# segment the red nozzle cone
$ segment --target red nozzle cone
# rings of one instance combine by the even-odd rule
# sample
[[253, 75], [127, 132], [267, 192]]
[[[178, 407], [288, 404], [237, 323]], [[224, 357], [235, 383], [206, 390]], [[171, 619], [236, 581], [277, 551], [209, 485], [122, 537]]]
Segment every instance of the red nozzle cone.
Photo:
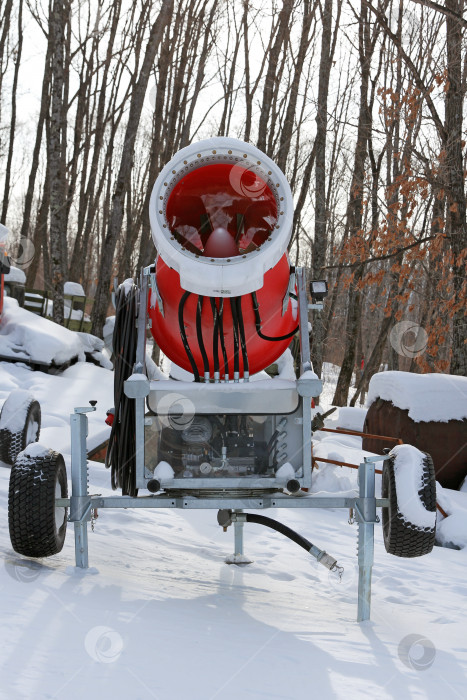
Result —
[[219, 227], [213, 230], [206, 243], [203, 254], [207, 257], [224, 258], [233, 257], [239, 255], [239, 251], [234, 239], [228, 231], [224, 228]]

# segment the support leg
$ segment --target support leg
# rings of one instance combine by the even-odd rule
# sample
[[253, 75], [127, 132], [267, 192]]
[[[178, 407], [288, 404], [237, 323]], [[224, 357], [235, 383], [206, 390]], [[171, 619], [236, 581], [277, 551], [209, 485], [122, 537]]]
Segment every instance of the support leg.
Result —
[[[226, 558], [226, 563], [230, 564], [245, 565], [253, 562], [244, 555], [243, 536], [244, 520], [234, 520], [234, 545], [235, 549], [234, 554]], [[243, 512], [241, 509], [234, 512], [240, 514]]]
[[72, 493], [70, 501], [70, 521], [74, 522], [75, 546], [75, 556], [76, 566], [82, 568], [88, 568], [88, 536], [87, 525], [90, 513], [90, 498], [88, 492], [88, 476], [86, 446], [87, 424], [87, 416], [83, 413], [75, 412], [71, 417], [71, 461]]
[[235, 545], [234, 556], [243, 556], [244, 552], [243, 551], [243, 535], [244, 523], [237, 521], [234, 524], [234, 539]]
[[76, 566], [80, 568], [88, 568], [88, 542], [87, 521], [74, 523], [75, 537], [75, 558]]
[[358, 610], [357, 621], [362, 621], [370, 619], [371, 597], [371, 580], [374, 557], [374, 524], [376, 520], [375, 477], [375, 470], [374, 463], [366, 462], [360, 464], [358, 475], [359, 479], [359, 499], [357, 505], [358, 529], [358, 564], [359, 568], [358, 585]]

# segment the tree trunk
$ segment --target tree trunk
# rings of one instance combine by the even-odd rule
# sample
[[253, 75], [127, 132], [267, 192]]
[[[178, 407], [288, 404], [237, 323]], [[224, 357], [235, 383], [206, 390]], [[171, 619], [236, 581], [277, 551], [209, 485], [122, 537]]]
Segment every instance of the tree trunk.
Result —
[[86, 189], [85, 198], [88, 204], [88, 210], [86, 219], [83, 223], [83, 231], [78, 231], [73, 250], [70, 263], [70, 270], [77, 270], [76, 279], [82, 279], [84, 271], [84, 262], [86, 255], [88, 242], [94, 217], [95, 207], [93, 206], [96, 196], [100, 195], [102, 187], [96, 193], [96, 184], [98, 172], [100, 155], [104, 140], [106, 95], [108, 78], [121, 8], [121, 0], [115, 0], [112, 9], [112, 21], [100, 90], [97, 110], [93, 152], [88, 182]]
[[[322, 16], [322, 32], [316, 122], [317, 126], [315, 144], [316, 153], [315, 160], [315, 221], [314, 238], [312, 248], [312, 279], [317, 280], [322, 279], [326, 253], [327, 235], [326, 190], [326, 140], [328, 116], [328, 98], [330, 74], [332, 63], [330, 54], [331, 44], [333, 1], [325, 0]], [[314, 311], [313, 316], [313, 334], [312, 357], [314, 371], [321, 377], [323, 358], [324, 334], [324, 312]]]
[[53, 44], [53, 50], [51, 58], [52, 87], [51, 100], [50, 126], [48, 142], [48, 159], [50, 178], [50, 250], [54, 306], [53, 311], [53, 319], [56, 323], [63, 324], [64, 318], [64, 311], [63, 288], [66, 271], [66, 249], [64, 245], [66, 233], [66, 172], [64, 167], [66, 150], [66, 142], [64, 138], [63, 121], [65, 93], [65, 55], [66, 41], [65, 32], [68, 21], [70, 9], [69, 0], [54, 0], [49, 18], [49, 28]]
[[162, 5], [160, 13], [152, 27], [139, 77], [132, 94], [122, 156], [114, 192], [109, 223], [102, 253], [99, 280], [92, 312], [92, 333], [101, 337], [107, 311], [112, 270], [112, 265], [116, 242], [122, 226], [125, 194], [132, 167], [136, 136], [140, 120], [145, 95], [151, 70], [161, 39], [164, 30], [171, 18], [173, 7], [173, 0], [165, 0]]
[[[20, 234], [20, 238], [27, 238], [30, 234], [30, 223], [32, 207], [42, 141], [44, 124], [50, 107], [51, 60], [52, 44], [51, 33], [49, 33], [46, 56], [44, 66], [44, 72], [42, 84], [40, 109], [37, 126], [34, 147], [31, 162], [31, 167], [26, 194]], [[34, 245], [37, 245], [34, 239]]]
[[2, 208], [1, 221], [6, 221], [9, 202], [11, 174], [16, 124], [16, 112], [17, 114], [16, 103], [18, 77], [21, 60], [23, 40], [22, 15], [23, 9], [23, 0], [19, 0], [18, 17], [18, 41], [15, 62], [11, 99], [11, 118], [10, 125], [9, 144], [7, 160], [5, 171], [5, 175], [4, 192]]
[[[446, 131], [447, 135], [446, 154], [447, 179], [449, 184], [448, 193], [448, 210], [451, 248], [453, 255], [453, 272], [454, 302], [452, 356], [450, 370], [452, 374], [467, 376], [467, 325], [465, 313], [466, 283], [466, 264], [465, 251], [467, 247], [466, 201], [464, 186], [464, 170], [462, 149], [463, 104], [465, 87], [462, 83], [463, 33], [460, 21], [454, 17], [446, 15], [447, 67], [447, 86], [445, 97]], [[464, 8], [464, 0], [446, 0], [446, 8], [461, 16]]]
[[268, 137], [268, 127], [273, 99], [277, 82], [277, 67], [281, 50], [284, 43], [287, 42], [290, 34], [291, 17], [294, 5], [293, 0], [283, 0], [283, 5], [279, 15], [277, 32], [275, 41], [269, 53], [269, 57], [268, 66], [263, 93], [263, 99], [259, 121], [257, 147], [262, 151], [271, 156], [267, 149]]
[[[371, 118], [368, 108], [368, 94], [371, 60], [374, 43], [371, 42], [369, 24], [367, 14], [366, 3], [362, 0], [359, 22], [359, 52], [361, 71], [360, 101], [359, 110], [358, 128], [354, 167], [350, 191], [350, 199], [347, 212], [349, 236], [361, 236], [363, 220], [363, 194], [368, 140], [371, 128]], [[356, 342], [361, 312], [361, 292], [359, 286], [363, 276], [364, 266], [360, 265], [355, 269], [349, 292], [349, 301], [345, 335], [345, 344], [344, 357], [333, 400], [334, 405], [343, 406], [347, 404], [348, 394], [355, 363]]]

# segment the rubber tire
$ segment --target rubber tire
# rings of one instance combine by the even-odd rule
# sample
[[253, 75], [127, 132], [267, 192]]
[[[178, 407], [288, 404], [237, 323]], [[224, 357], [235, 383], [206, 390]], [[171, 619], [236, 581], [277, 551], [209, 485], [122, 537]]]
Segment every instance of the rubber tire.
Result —
[[62, 550], [65, 539], [68, 509], [64, 508], [63, 523], [57, 528], [55, 516], [55, 499], [56, 483], [60, 485], [61, 498], [68, 498], [67, 476], [64, 460], [60, 453], [50, 450], [43, 455], [32, 457], [23, 454], [12, 466], [9, 485], [8, 518], [11, 543], [14, 550], [20, 554], [31, 557], [47, 557], [58, 553]]
[[[430, 528], [422, 528], [405, 520], [399, 512], [397, 500], [395, 471], [394, 470], [394, 457], [390, 460], [385, 460], [383, 468], [381, 493], [383, 498], [389, 498], [389, 507], [382, 508], [382, 523], [384, 544], [387, 552], [395, 556], [409, 558], [419, 557], [431, 552], [435, 543], [436, 527]], [[434, 466], [431, 456], [425, 452], [423, 475], [423, 485], [418, 492], [421, 501], [428, 512], [436, 512], [436, 484]]]
[[[24, 424], [21, 431], [13, 432], [6, 427], [0, 429], [0, 459], [7, 464], [12, 465], [19, 453], [23, 451], [31, 442], [36, 442], [39, 440], [41, 424], [41, 410], [39, 402], [32, 398], [26, 409]], [[38, 427], [33, 440], [28, 437], [28, 427], [31, 420], [37, 423]], [[8, 401], [8, 397], [2, 409]]]

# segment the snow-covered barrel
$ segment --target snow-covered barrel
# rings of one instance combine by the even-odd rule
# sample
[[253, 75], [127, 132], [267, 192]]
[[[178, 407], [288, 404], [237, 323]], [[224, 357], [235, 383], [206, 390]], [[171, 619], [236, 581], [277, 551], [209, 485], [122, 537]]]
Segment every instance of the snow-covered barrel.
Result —
[[[371, 379], [367, 402], [369, 406], [364, 425], [364, 432], [369, 434], [394, 436], [430, 454], [434, 463], [436, 478], [443, 487], [457, 489], [467, 474], [467, 378], [459, 376], [440, 374], [414, 374], [406, 372], [389, 371], [375, 374]], [[371, 438], [363, 438], [363, 449], [379, 454], [390, 444]]]

